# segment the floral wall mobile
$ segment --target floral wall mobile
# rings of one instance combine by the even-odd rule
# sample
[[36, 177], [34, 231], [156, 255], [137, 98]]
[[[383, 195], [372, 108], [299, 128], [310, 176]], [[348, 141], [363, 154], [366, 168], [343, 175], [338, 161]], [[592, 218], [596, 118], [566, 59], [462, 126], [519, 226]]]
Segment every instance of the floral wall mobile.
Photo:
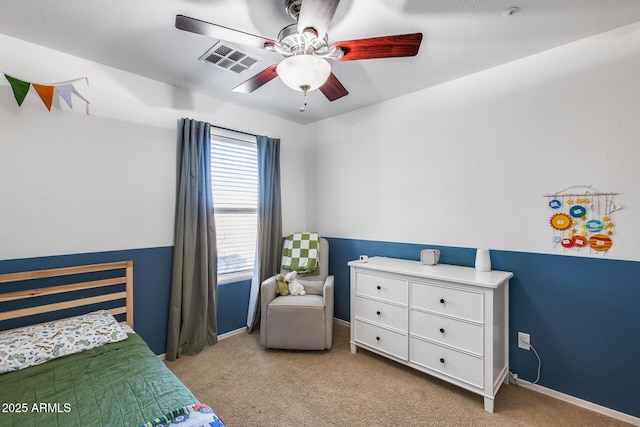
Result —
[[89, 103], [90, 105], [88, 86], [88, 78], [84, 77], [68, 81], [48, 84], [41, 84], [24, 81], [3, 73], [5, 77], [12, 89], [17, 103], [20, 108], [30, 89], [33, 89], [43, 102], [47, 109], [51, 111], [54, 95], [61, 97], [72, 110], [72, 93], [76, 95], [86, 102], [86, 113], [89, 114]]
[[584, 248], [595, 253], [605, 253], [612, 247], [615, 225], [612, 214], [622, 208], [613, 201], [617, 193], [597, 191], [590, 186], [581, 186], [572, 186], [555, 193], [545, 195], [551, 212], [549, 223], [553, 231], [552, 241], [554, 249], [560, 247], [573, 250], [580, 250]]

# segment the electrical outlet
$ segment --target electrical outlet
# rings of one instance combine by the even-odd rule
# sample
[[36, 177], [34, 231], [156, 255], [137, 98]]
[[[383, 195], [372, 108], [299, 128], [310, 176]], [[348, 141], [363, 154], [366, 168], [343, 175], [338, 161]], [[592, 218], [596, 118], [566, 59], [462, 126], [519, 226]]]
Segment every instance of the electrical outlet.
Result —
[[518, 347], [522, 349], [529, 350], [530, 350], [530, 334], [521, 332], [518, 332]]

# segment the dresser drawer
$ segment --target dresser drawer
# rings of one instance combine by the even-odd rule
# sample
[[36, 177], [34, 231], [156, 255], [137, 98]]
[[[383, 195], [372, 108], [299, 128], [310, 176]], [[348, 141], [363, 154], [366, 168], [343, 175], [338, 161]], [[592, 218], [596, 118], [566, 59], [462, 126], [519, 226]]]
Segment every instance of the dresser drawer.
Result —
[[394, 328], [406, 333], [408, 330], [408, 311], [407, 307], [403, 307], [375, 300], [370, 299], [363, 297], [355, 296], [355, 314], [356, 318], [362, 318], [377, 323]]
[[474, 324], [437, 315], [413, 310], [410, 311], [410, 330], [411, 334], [420, 336], [435, 341], [475, 353], [479, 355], [483, 355], [483, 329], [482, 325]]
[[483, 293], [458, 289], [428, 283], [412, 282], [411, 287], [412, 298], [411, 299], [411, 306], [431, 311], [483, 323]]
[[408, 302], [408, 281], [402, 279], [394, 278], [366, 273], [358, 272], [356, 275], [356, 293], [383, 299], [394, 302], [406, 305]]
[[417, 364], [479, 388], [483, 388], [483, 359], [447, 348], [415, 338], [410, 338], [410, 361]]
[[407, 361], [408, 351], [408, 339], [407, 335], [399, 333], [358, 320], [355, 320], [355, 341], [369, 346], [378, 350], [395, 356]]

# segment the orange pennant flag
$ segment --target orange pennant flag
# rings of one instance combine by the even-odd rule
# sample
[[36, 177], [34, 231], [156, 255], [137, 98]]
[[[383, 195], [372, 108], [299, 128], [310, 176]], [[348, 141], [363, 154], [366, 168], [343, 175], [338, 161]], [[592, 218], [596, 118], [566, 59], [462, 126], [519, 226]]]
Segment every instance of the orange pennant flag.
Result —
[[32, 83], [32, 85], [39, 95], [50, 112], [51, 108], [54, 91], [54, 86], [50, 86], [40, 85]]

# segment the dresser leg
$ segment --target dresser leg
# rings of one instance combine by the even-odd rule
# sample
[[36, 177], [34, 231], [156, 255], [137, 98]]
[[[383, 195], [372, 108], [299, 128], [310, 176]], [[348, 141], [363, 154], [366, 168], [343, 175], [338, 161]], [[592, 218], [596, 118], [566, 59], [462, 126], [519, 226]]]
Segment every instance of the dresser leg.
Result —
[[353, 344], [350, 344], [351, 353], [356, 354], [357, 350], [357, 346], [356, 345], [352, 343]]
[[493, 413], [494, 411], [494, 399], [488, 398], [489, 397], [484, 397], [484, 407], [487, 412]]

